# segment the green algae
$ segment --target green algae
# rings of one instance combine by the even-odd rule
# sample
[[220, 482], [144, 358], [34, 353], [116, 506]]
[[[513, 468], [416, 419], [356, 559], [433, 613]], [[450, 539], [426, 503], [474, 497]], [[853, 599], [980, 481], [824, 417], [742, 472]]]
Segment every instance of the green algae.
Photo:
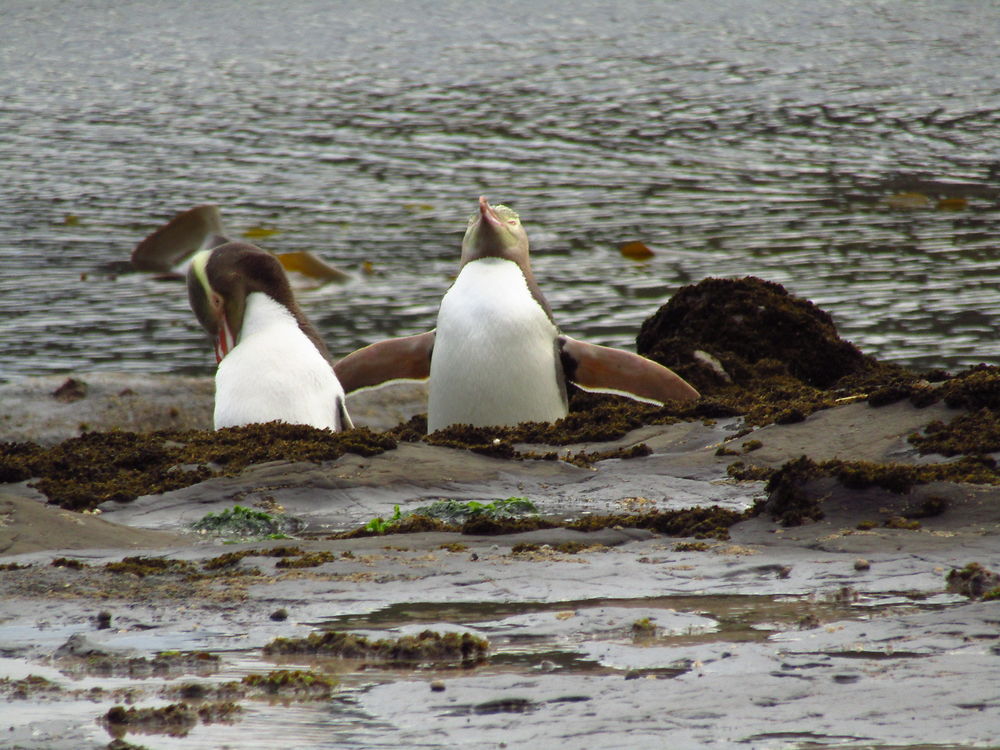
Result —
[[0, 443], [0, 483], [34, 479], [33, 486], [48, 497], [49, 502], [71, 510], [90, 510], [107, 501], [127, 502], [145, 494], [157, 494], [185, 487], [218, 475], [235, 475], [251, 464], [277, 460], [318, 462], [335, 459], [349, 452], [368, 457], [395, 448], [396, 440], [363, 428], [337, 433], [305, 426], [274, 422], [213, 431], [157, 432], [146, 434], [127, 432], [88, 433], [50, 447], [29, 443]]
[[473, 517], [482, 517], [494, 519], [507, 519], [516, 518], [537, 514], [538, 510], [537, 506], [527, 498], [519, 497], [511, 497], [485, 503], [474, 501], [443, 500], [415, 509], [413, 513], [424, 515], [451, 523], [459, 523]]
[[191, 525], [192, 530], [205, 534], [223, 537], [238, 538], [288, 538], [288, 534], [300, 532], [304, 525], [300, 520], [280, 513], [272, 513], [236, 505], [219, 513], [209, 513]]
[[450, 632], [442, 634], [434, 631], [426, 630], [417, 635], [372, 640], [362, 635], [336, 631], [314, 632], [303, 638], [278, 638], [265, 646], [263, 652], [267, 655], [293, 655], [310, 654], [412, 667], [431, 662], [436, 666], [456, 664], [467, 666], [481, 662], [486, 658], [490, 645], [486, 639], [467, 633]]
[[394, 506], [394, 514], [387, 519], [380, 517], [373, 518], [360, 528], [331, 538], [352, 538], [381, 535], [392, 533], [416, 533], [424, 531], [455, 531], [478, 522], [487, 524], [494, 521], [502, 523], [515, 521], [529, 515], [537, 515], [539, 509], [527, 498], [512, 497], [485, 503], [474, 501], [443, 500], [403, 513], [398, 505]]

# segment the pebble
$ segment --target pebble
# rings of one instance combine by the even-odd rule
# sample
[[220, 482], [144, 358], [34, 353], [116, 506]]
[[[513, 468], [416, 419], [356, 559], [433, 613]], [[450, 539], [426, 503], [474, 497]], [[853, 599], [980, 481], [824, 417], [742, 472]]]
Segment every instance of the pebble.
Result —
[[871, 566], [868, 560], [860, 558], [854, 562], [854, 566], [855, 570], [860, 571], [869, 570]]

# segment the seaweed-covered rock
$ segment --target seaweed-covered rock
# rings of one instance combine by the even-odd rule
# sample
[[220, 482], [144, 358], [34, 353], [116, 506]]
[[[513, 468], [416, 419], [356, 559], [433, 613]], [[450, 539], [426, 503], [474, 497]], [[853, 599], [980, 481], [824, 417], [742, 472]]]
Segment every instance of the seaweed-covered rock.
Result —
[[89, 510], [106, 501], [128, 502], [141, 495], [161, 493], [191, 485], [220, 474], [236, 474], [250, 464], [277, 460], [318, 462], [333, 460], [348, 452], [364, 456], [371, 456], [396, 447], [396, 440], [363, 428], [335, 433], [306, 426], [273, 422], [213, 431], [160, 432], [144, 434], [128, 432], [93, 432], [49, 446], [26, 443], [0, 442], [0, 483], [18, 482], [34, 478], [33, 486], [47, 496], [50, 502], [71, 510]]
[[977, 562], [967, 564], [964, 568], [951, 570], [946, 577], [947, 586], [949, 591], [967, 596], [972, 599], [984, 599], [991, 600], [1000, 598], [1000, 575]]
[[745, 384], [756, 377], [751, 366], [768, 359], [804, 384], [819, 388], [828, 388], [841, 378], [871, 368], [875, 362], [851, 343], [839, 337], [831, 316], [810, 301], [791, 295], [782, 285], [752, 277], [739, 279], [710, 278], [680, 290], [652, 316], [645, 321], [637, 338], [638, 352], [675, 370], [703, 392], [708, 392], [728, 382]]
[[941, 395], [948, 407], [957, 408], [963, 407], [971, 410], [985, 407], [992, 410], [1000, 410], [1000, 368], [994, 366], [980, 365], [961, 373], [943, 385]]
[[397, 639], [389, 638], [370, 640], [366, 636], [343, 632], [332, 631], [311, 633], [304, 638], [278, 638], [264, 647], [265, 655], [321, 654], [341, 658], [414, 666], [424, 663], [433, 663], [438, 665], [457, 664], [469, 665], [484, 661], [489, 650], [489, 641], [467, 632], [461, 633], [453, 632], [441, 633], [426, 630], [417, 635], [404, 635]]

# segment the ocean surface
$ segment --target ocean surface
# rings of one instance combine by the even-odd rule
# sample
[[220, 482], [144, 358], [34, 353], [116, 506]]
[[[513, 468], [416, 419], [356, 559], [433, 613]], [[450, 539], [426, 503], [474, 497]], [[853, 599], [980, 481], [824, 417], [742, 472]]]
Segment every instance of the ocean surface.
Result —
[[[211, 348], [188, 308], [184, 284], [130, 271], [126, 262], [135, 243], [176, 212], [199, 203], [218, 203], [230, 235], [265, 229], [257, 243], [274, 251], [308, 250], [354, 275], [350, 284], [301, 288], [299, 300], [337, 356], [380, 338], [428, 330], [457, 266], [461, 235], [481, 193], [518, 210], [531, 238], [536, 275], [567, 334], [631, 349], [640, 324], [679, 288], [709, 276], [756, 276], [778, 282], [831, 312], [842, 334], [870, 354], [913, 366], [953, 368], [1000, 360], [996, 329], [1000, 308], [1000, 4], [987, 0], [668, 2], [363, 2], [224, 0], [208, 3], [155, 0], [2, 0], [0, 21], [0, 381], [35, 374], [98, 371], [207, 374], [215, 367]], [[656, 254], [644, 263], [624, 258], [619, 246], [644, 241]]]

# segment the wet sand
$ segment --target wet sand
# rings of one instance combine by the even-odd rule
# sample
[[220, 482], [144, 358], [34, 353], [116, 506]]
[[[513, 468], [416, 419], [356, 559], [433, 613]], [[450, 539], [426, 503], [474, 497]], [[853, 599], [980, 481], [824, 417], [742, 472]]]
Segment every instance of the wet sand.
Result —
[[[2, 590], [0, 746], [23, 748], [105, 748], [122, 731], [127, 742], [152, 748], [274, 747], [294, 739], [295, 747], [526, 747], [555, 742], [583, 748], [687, 746], [736, 747], [979, 747], [993, 745], [1000, 692], [996, 605], [948, 591], [946, 574], [973, 562], [1000, 569], [1000, 488], [938, 481], [898, 495], [876, 487], [851, 489], [826, 476], [811, 481], [824, 515], [820, 521], [785, 528], [764, 513], [731, 526], [728, 540], [667, 537], [644, 529], [616, 527], [584, 532], [563, 528], [490, 536], [435, 532], [340, 539], [325, 537], [444, 498], [487, 501], [516, 496], [531, 498], [545, 517], [560, 519], [716, 505], [741, 511], [766, 494], [764, 481], [734, 480], [726, 470], [735, 461], [774, 469], [798, 457], [920, 464], [943, 460], [919, 454], [906, 438], [934, 420], [947, 421], [961, 412], [939, 403], [920, 409], [904, 401], [876, 408], [860, 401], [818, 411], [796, 424], [769, 425], [739, 436], [739, 417], [640, 427], [614, 442], [517, 448], [565, 454], [647, 444], [649, 455], [578, 466], [559, 460], [508, 460], [421, 442], [400, 442], [395, 450], [319, 463], [274, 461], [131, 503], [105, 503], [96, 516], [50, 507], [29, 482], [0, 486]], [[6, 419], [4, 439], [60, 440], [81, 423], [133, 426], [136, 413], [171, 415], [171, 404], [182, 403], [203, 418], [211, 400], [188, 381], [78, 376], [92, 385], [83, 399], [51, 405], [52, 380], [5, 386], [5, 401], [18, 388], [22, 417]], [[388, 639], [429, 630], [470, 632], [491, 642], [485, 661], [457, 666], [434, 661], [403, 665], [323, 654], [267, 656], [262, 649], [276, 638], [302, 637], [324, 627]], [[190, 523], [236, 505], [284, 510], [307, 524], [297, 539], [228, 544], [190, 531]], [[320, 698], [291, 690], [261, 696], [241, 680], [280, 669], [306, 670], [338, 680], [330, 695]], [[106, 725], [103, 719], [114, 706], [157, 707], [179, 703], [206, 710], [183, 725]], [[402, 386], [366, 393], [352, 408], [359, 424], [388, 405], [401, 421], [424, 408], [420, 387]], [[894, 523], [931, 498], [944, 498], [944, 510], [907, 524]], [[159, 568], [107, 565], [137, 556], [160, 559]], [[175, 665], [151, 666], [164, 652], [190, 655]], [[239, 707], [218, 721], [207, 708], [228, 702]], [[222, 700], [219, 686], [236, 682], [244, 693]]]

